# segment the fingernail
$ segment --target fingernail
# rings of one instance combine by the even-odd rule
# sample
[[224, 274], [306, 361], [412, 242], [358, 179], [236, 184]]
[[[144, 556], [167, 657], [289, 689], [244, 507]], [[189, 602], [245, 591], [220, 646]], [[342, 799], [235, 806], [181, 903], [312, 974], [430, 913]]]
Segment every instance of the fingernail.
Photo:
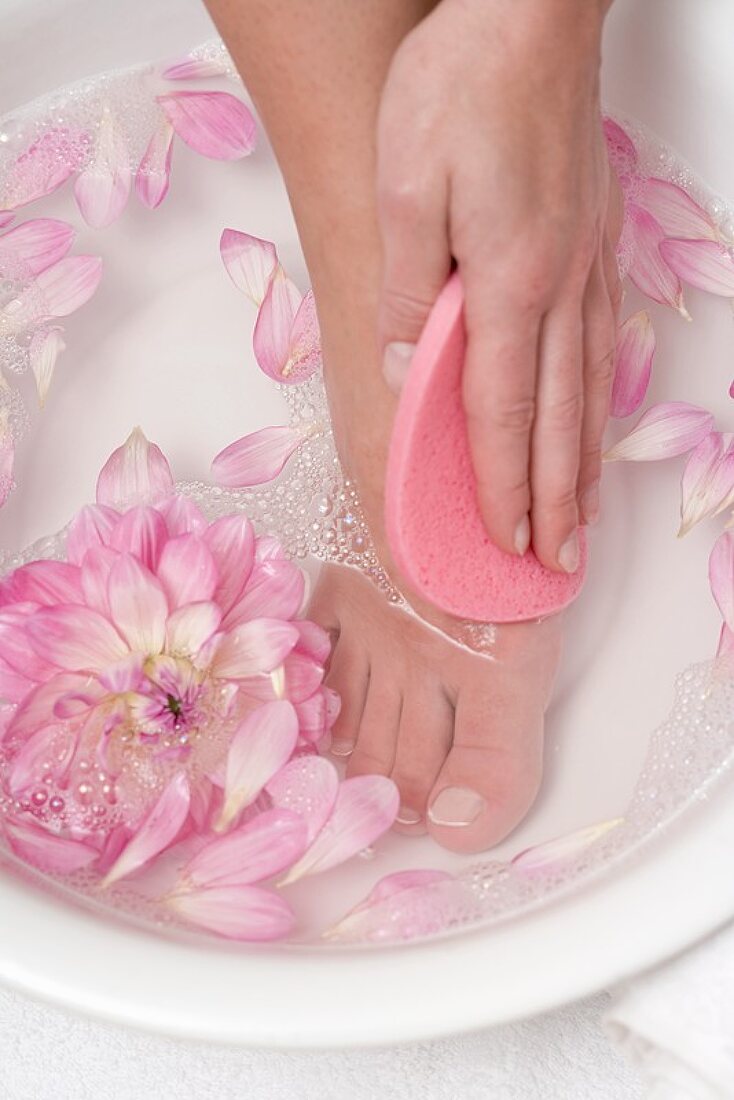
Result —
[[332, 738], [330, 750], [333, 755], [342, 756], [349, 756], [353, 751], [355, 746], [355, 742], [351, 740], [345, 739]]
[[394, 394], [399, 395], [403, 387], [414, 352], [416, 345], [411, 343], [398, 341], [388, 344], [385, 349], [383, 361], [383, 374], [389, 388]]
[[396, 819], [397, 822], [408, 825], [414, 825], [421, 821], [422, 815], [408, 807], [401, 804]]
[[574, 531], [572, 535], [566, 540], [560, 549], [558, 555], [558, 562], [562, 569], [569, 574], [573, 573], [577, 570], [579, 563], [579, 546], [577, 533]]
[[428, 816], [432, 824], [456, 827], [464, 827], [473, 823], [486, 807], [486, 800], [477, 792], [467, 787], [448, 787], [443, 789], [433, 801], [428, 812]]
[[515, 531], [514, 544], [515, 550], [519, 556], [523, 556], [527, 551], [530, 544], [531, 532], [529, 519], [527, 515], [522, 518]]
[[599, 501], [599, 482], [597, 481], [587, 488], [583, 494], [581, 500], [581, 508], [585, 522], [590, 525], [594, 525], [598, 521], [600, 508]]

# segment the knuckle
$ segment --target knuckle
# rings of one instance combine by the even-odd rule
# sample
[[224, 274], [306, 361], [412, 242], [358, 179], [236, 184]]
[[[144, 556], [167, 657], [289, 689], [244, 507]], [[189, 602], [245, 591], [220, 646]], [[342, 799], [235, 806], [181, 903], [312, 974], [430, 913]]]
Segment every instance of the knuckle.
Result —
[[381, 305], [381, 320], [383, 328], [388, 331], [402, 332], [407, 329], [412, 332], [416, 324], [421, 327], [431, 308], [433, 301], [428, 294], [424, 294], [417, 290], [413, 291], [409, 289], [389, 286], [384, 290]]
[[566, 514], [576, 512], [577, 487], [575, 481], [564, 484], [549, 485], [545, 490], [540, 499], [541, 510], [547, 513]]
[[465, 401], [467, 412], [470, 417], [481, 419], [486, 427], [506, 435], [523, 436], [529, 434], [535, 417], [535, 400], [533, 396], [509, 397], [493, 397], [478, 386], [475, 391], [471, 386], [465, 394]]
[[382, 215], [389, 220], [399, 222], [404, 226], [406, 223], [411, 224], [421, 220], [426, 204], [425, 186], [414, 177], [390, 174], [382, 177], [378, 184], [377, 194], [378, 202]]

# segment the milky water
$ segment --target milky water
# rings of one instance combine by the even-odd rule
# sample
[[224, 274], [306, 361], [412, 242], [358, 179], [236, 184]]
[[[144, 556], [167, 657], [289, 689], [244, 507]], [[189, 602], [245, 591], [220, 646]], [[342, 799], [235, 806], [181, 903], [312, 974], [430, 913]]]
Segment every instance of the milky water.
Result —
[[[392, 942], [414, 937], [417, 928], [440, 933], [507, 918], [543, 903], [610, 869], [653, 840], [712, 791], [729, 774], [734, 753], [734, 669], [731, 658], [719, 658], [683, 671], [673, 687], [671, 713], [651, 736], [648, 754], [629, 804], [619, 824], [566, 864], [529, 875], [521, 866], [482, 857], [471, 863], [450, 887], [440, 882], [418, 894], [398, 895], [383, 904], [379, 925], [358, 931], [360, 941]], [[179, 485], [211, 518], [237, 511], [246, 512], [260, 532], [275, 535], [293, 559], [307, 566], [323, 562], [358, 570], [377, 587], [399, 616], [413, 613], [378, 562], [354, 485], [343, 475], [335, 449], [322, 381], [316, 376], [303, 385], [281, 387], [289, 407], [291, 425], [302, 433], [303, 443], [281, 476], [266, 486], [248, 490], [224, 490], [199, 481]], [[30, 144], [45, 151], [38, 161], [42, 175], [55, 163], [86, 164], [103, 114], [112, 108], [123, 123], [135, 167], [159, 116], [153, 102], [157, 78], [153, 66], [143, 66], [79, 82], [0, 120], [0, 197], [12, 198], [16, 159]], [[121, 742], [112, 770], [126, 774], [124, 802], [109, 772], [82, 756], [72, 788], [42, 784], [19, 800], [0, 795], [0, 813], [22, 810], [69, 827], [89, 828], [96, 818], [105, 828], [113, 826], [138, 798], [141, 807], [170, 773], [151, 764], [132, 739]], [[185, 848], [164, 859], [154, 871], [100, 894], [97, 875], [87, 872], [48, 882], [55, 889], [70, 890], [86, 901], [165, 928], [175, 921], [157, 902], [185, 855]], [[640, 150], [643, 169], [683, 185], [713, 216], [725, 237], [734, 236], [731, 212], [657, 138], [624, 121]], [[210, 721], [204, 724], [191, 764], [195, 774], [204, 774], [221, 763], [231, 731], [213, 699]], [[0, 330], [0, 362], [9, 375], [27, 370], [30, 330]], [[497, 653], [498, 629], [491, 624], [457, 624], [454, 641], [492, 659]], [[42, 540], [21, 555], [0, 557], [3, 572], [34, 558], [64, 558], [64, 532]], [[16, 435], [25, 430], [26, 414], [16, 389], [0, 389], [0, 409], [6, 410]], [[7, 266], [0, 274], [0, 307], [19, 293], [29, 273]], [[233, 69], [220, 43], [201, 46], [199, 56], [220, 59], [232, 74]], [[623, 272], [629, 264], [629, 243], [623, 239], [619, 257]], [[304, 792], [292, 791], [292, 806], [297, 809]], [[64, 729], [59, 723], [59, 751], [63, 751]], [[9, 864], [18, 865], [11, 852], [5, 852]], [[5, 764], [0, 753], [0, 781]]]

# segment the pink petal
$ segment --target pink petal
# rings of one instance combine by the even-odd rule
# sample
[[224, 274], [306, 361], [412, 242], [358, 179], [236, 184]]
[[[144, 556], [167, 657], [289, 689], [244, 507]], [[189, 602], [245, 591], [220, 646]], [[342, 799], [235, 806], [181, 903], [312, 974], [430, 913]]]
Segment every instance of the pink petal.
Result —
[[179, 772], [169, 783], [155, 804], [145, 817], [140, 826], [102, 881], [101, 888], [106, 888], [144, 866], [174, 842], [180, 833], [189, 811], [190, 793], [188, 780], [185, 774]]
[[270, 877], [282, 871], [302, 855], [306, 848], [307, 832], [303, 819], [295, 813], [282, 809], [275, 809], [261, 813], [251, 821], [220, 838], [213, 840], [198, 852], [182, 872], [182, 877], [187, 886], [189, 882], [196, 887], [235, 885], [248, 885]]
[[711, 432], [690, 454], [681, 480], [681, 523], [678, 535], [683, 536], [701, 520], [718, 514], [730, 505], [734, 497], [734, 442], [731, 437], [725, 438], [720, 432]]
[[107, 669], [99, 678], [101, 684], [106, 691], [115, 694], [123, 694], [137, 689], [143, 674], [144, 662], [144, 653], [132, 653], [117, 664]]
[[303, 298], [295, 316], [290, 332], [288, 357], [279, 377], [282, 382], [299, 383], [305, 381], [321, 368], [322, 363], [320, 331], [313, 292], [309, 290]]
[[109, 577], [112, 569], [121, 556], [119, 552], [104, 546], [92, 546], [86, 553], [83, 560], [81, 575], [81, 579], [84, 596], [84, 602], [91, 608], [97, 611], [108, 619], [110, 615], [108, 589]]
[[99, 853], [93, 848], [77, 841], [63, 838], [34, 825], [5, 821], [4, 827], [9, 843], [15, 854], [28, 863], [47, 873], [56, 874], [70, 874], [87, 867], [97, 859]]
[[66, 316], [74, 312], [90, 299], [98, 287], [102, 273], [102, 261], [99, 257], [87, 255], [75, 255], [64, 259], [41, 272], [35, 280], [34, 289], [41, 295], [44, 306], [43, 315], [47, 318]]
[[285, 900], [273, 891], [251, 886], [221, 886], [174, 895], [168, 899], [168, 904], [185, 921], [230, 939], [245, 941], [264, 941], [281, 939], [291, 931], [295, 923], [293, 911]]
[[193, 534], [187, 534], [169, 540], [163, 548], [157, 569], [157, 575], [167, 595], [170, 607], [175, 608], [191, 603], [211, 600], [217, 588], [219, 576], [213, 555], [203, 539]]
[[80, 569], [75, 565], [64, 562], [41, 559], [19, 567], [0, 583], [0, 604], [27, 602], [50, 606], [59, 603], [79, 604], [83, 602]]
[[172, 655], [190, 658], [196, 657], [202, 647], [215, 633], [220, 625], [221, 613], [216, 604], [209, 602], [197, 602], [181, 607], [169, 616], [166, 626], [166, 651]]
[[298, 723], [294, 709], [289, 702], [280, 701], [264, 704], [250, 713], [240, 725], [232, 740], [227, 758], [223, 806], [215, 826], [217, 832], [224, 832], [243, 809], [253, 801], [275, 774], [289, 759], [296, 745], [298, 734]]
[[706, 410], [684, 402], [668, 402], [655, 405], [646, 411], [632, 430], [609, 451], [604, 456], [605, 461], [625, 460], [648, 461], [663, 459], [685, 453], [695, 447], [713, 429], [714, 419]]
[[171, 81], [208, 78], [226, 74], [229, 68], [223, 60], [197, 58], [190, 55], [186, 55], [167, 65], [160, 74], [163, 78]]
[[166, 620], [168, 616], [168, 603], [164, 592], [155, 575], [131, 554], [123, 554], [111, 569], [108, 585], [108, 594], [111, 618], [120, 633], [128, 643], [131, 650], [153, 656], [162, 652], [166, 639]]
[[153, 571], [157, 569], [163, 549], [168, 539], [168, 532], [163, 518], [159, 511], [149, 506], [134, 506], [118, 519], [110, 535], [110, 548], [120, 552], [132, 554]]
[[281, 768], [267, 784], [266, 788], [274, 807], [292, 811], [300, 815], [307, 827], [307, 843], [311, 844], [324, 826], [334, 807], [339, 786], [339, 778], [335, 766], [324, 757], [311, 755], [297, 757]]
[[164, 517], [170, 536], [174, 538], [187, 533], [198, 534], [203, 534], [208, 525], [207, 521], [200, 508], [188, 498], [180, 494], [173, 494], [155, 505]]
[[272, 676], [248, 677], [241, 679], [241, 685], [244, 690], [255, 698], [267, 701], [276, 698], [284, 698], [295, 704], [305, 701], [320, 687], [324, 673], [323, 667], [305, 654], [294, 652], [286, 657], [280, 669]]
[[286, 275], [279, 263], [270, 278], [265, 296], [259, 310], [253, 334], [253, 347], [258, 364], [265, 374], [277, 381], [284, 381], [283, 371], [288, 362], [291, 349], [291, 334], [295, 319], [302, 302], [302, 295], [296, 286]]
[[253, 568], [255, 539], [253, 528], [248, 518], [243, 515], [229, 515], [221, 518], [212, 523], [204, 533], [203, 537], [213, 556], [219, 575], [219, 581], [215, 594], [215, 599], [225, 615], [241, 594]]
[[698, 240], [703, 239], [718, 240], [718, 231], [712, 219], [680, 186], [666, 180], [654, 178], [648, 178], [642, 182], [641, 189], [634, 200], [657, 221], [666, 237]]
[[4, 228], [11, 224], [15, 217], [16, 216], [14, 212], [6, 211], [0, 211], [0, 229]]
[[251, 299], [256, 305], [260, 306], [265, 296], [272, 275], [278, 264], [276, 249], [273, 243], [233, 229], [224, 229], [220, 241], [220, 253], [226, 269], [234, 285]]
[[303, 602], [305, 590], [305, 576], [302, 570], [291, 561], [283, 560], [269, 562], [255, 567], [240, 598], [227, 615], [224, 621], [224, 629], [231, 629], [249, 620], [265, 616], [287, 620], [292, 619], [298, 612]]
[[[2, 656], [0, 656], [0, 698], [7, 703], [20, 703], [26, 698], [36, 685], [34, 681], [18, 672], [5, 662]], [[4, 735], [5, 728], [4, 723], [14, 711], [8, 711], [3, 703], [0, 707], [0, 743]]]
[[118, 513], [113, 509], [103, 505], [87, 505], [81, 509], [67, 530], [65, 547], [68, 561], [80, 566], [84, 559], [86, 552], [93, 547], [103, 546], [107, 545], [113, 528], [120, 518]]
[[688, 317], [684, 307], [682, 289], [678, 276], [671, 270], [663, 256], [661, 247], [665, 237], [662, 229], [656, 220], [648, 212], [630, 202], [626, 210], [634, 240], [634, 252], [629, 272], [630, 279], [646, 296], [659, 303], [668, 305]]
[[153, 502], [169, 494], [173, 488], [173, 479], [169, 465], [160, 448], [148, 441], [140, 428], [135, 428], [124, 444], [110, 455], [98, 478], [96, 495], [97, 503], [111, 506], [116, 508]]
[[80, 173], [75, 181], [74, 192], [78, 207], [86, 223], [96, 229], [107, 227], [120, 216], [129, 198], [131, 183], [129, 154], [125, 137], [111, 113], [105, 112], [98, 129], [95, 149], [88, 164]]
[[626, 417], [636, 410], [643, 401], [648, 388], [656, 346], [655, 335], [649, 313], [643, 310], [630, 316], [619, 328], [615, 353], [615, 373], [611, 401], [611, 415], [615, 417]]
[[62, 259], [69, 251], [72, 245], [75, 233], [73, 227], [66, 222], [49, 218], [39, 218], [22, 223], [0, 237], [0, 267], [6, 258], [27, 268], [33, 275], [37, 275]]
[[158, 96], [157, 100], [179, 137], [199, 154], [218, 160], [235, 160], [250, 154], [255, 147], [256, 125], [251, 113], [244, 103], [227, 92], [177, 92]]
[[88, 148], [89, 136], [81, 131], [72, 131], [65, 127], [58, 127], [45, 133], [22, 153], [10, 167], [5, 178], [2, 204], [8, 208], [16, 208], [52, 193], [66, 181], [76, 170], [80, 158]]
[[[42, 782], [45, 775], [49, 774], [56, 780], [63, 776], [69, 766], [78, 742], [78, 735], [66, 728], [53, 725], [41, 728], [27, 740], [14, 757], [7, 779], [9, 790], [15, 796], [25, 791], [32, 785]], [[53, 768], [43, 767], [50, 762], [53, 764]]]
[[29, 356], [30, 366], [35, 379], [40, 406], [44, 407], [59, 354], [64, 351], [66, 346], [63, 336], [63, 329], [57, 326], [44, 331], [40, 330], [33, 336], [29, 349]]
[[300, 735], [311, 743], [318, 744], [326, 732], [327, 713], [325, 696], [319, 689], [306, 699], [294, 704], [298, 719]]
[[62, 673], [40, 684], [24, 699], [12, 718], [5, 732], [5, 738], [12, 740], [21, 740], [29, 737], [48, 723], [49, 716], [53, 714], [57, 702], [69, 693], [86, 689], [90, 683], [90, 677], [71, 673]]
[[584, 852], [600, 838], [623, 823], [624, 818], [617, 818], [598, 823], [575, 831], [545, 843], [528, 848], [516, 855], [511, 861], [511, 865], [526, 873], [556, 869], [572, 863], [580, 853]]
[[103, 671], [109, 665], [115, 663], [127, 655], [129, 649], [110, 622], [97, 612], [87, 608], [58, 606], [42, 609], [35, 613], [27, 625], [27, 633], [35, 651], [42, 657], [62, 669], [70, 671]]
[[633, 173], [637, 165], [638, 156], [636, 148], [632, 140], [623, 128], [616, 121], [606, 116], [603, 120], [603, 129], [610, 157], [617, 172]]
[[385, 877], [368, 898], [349, 913], [335, 926], [324, 933], [324, 938], [341, 943], [388, 942], [411, 941], [444, 931], [481, 915], [479, 903], [466, 884], [450, 875], [439, 871], [418, 871], [399, 873]]
[[275, 537], [268, 535], [263, 535], [256, 538], [255, 551], [255, 561], [258, 563], [274, 560], [286, 560], [287, 556], [284, 551], [282, 545]]
[[174, 130], [168, 122], [163, 122], [152, 135], [136, 173], [135, 180], [136, 193], [140, 201], [150, 209], [158, 208], [169, 190]]
[[38, 611], [37, 605], [26, 605], [16, 604], [7, 607], [0, 611], [0, 650], [4, 666], [33, 681], [40, 682], [55, 675], [57, 668], [34, 651], [29, 642], [28, 626], [33, 616]]
[[730, 631], [734, 631], [734, 531], [725, 531], [717, 540], [710, 556], [709, 565], [709, 578], [712, 593], [724, 620], [725, 625]]
[[329, 634], [320, 626], [309, 620], [298, 620], [293, 624], [299, 631], [299, 640], [297, 646], [298, 651], [302, 652], [311, 657], [320, 664], [325, 664], [331, 654], [332, 646]]
[[216, 456], [211, 466], [213, 479], [221, 485], [231, 487], [246, 487], [261, 484], [272, 480], [281, 472], [288, 459], [303, 441], [303, 435], [299, 430], [285, 426], [273, 426], [261, 429], [242, 438], [231, 444]]
[[298, 637], [297, 630], [290, 624], [277, 619], [261, 618], [244, 624], [225, 635], [216, 653], [212, 667], [213, 675], [224, 678], [235, 679], [271, 672], [280, 666], [296, 644]]
[[709, 293], [734, 299], [734, 259], [730, 251], [721, 244], [711, 240], [672, 240], [664, 240], [659, 247], [664, 260], [681, 279], [692, 286]]
[[391, 779], [377, 775], [366, 775], [348, 779], [341, 783], [333, 811], [326, 824], [302, 859], [293, 866], [280, 885], [288, 884], [305, 875], [319, 873], [340, 864], [372, 844], [392, 826], [398, 813], [400, 799], [398, 789]]
[[734, 653], [734, 631], [728, 628], [724, 622], [721, 629], [720, 637], [716, 656], [727, 656]]

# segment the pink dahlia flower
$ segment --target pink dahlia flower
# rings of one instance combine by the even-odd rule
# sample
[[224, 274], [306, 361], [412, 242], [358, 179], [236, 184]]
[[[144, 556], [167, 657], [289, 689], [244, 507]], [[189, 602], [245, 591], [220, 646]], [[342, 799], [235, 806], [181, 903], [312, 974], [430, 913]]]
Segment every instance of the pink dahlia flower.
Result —
[[330, 651], [329, 637], [314, 623], [298, 618], [304, 596], [304, 576], [269, 537], [258, 538], [246, 516], [236, 513], [209, 522], [195, 504], [174, 492], [171, 471], [162, 452], [137, 431], [110, 458], [99, 476], [96, 504], [82, 509], [66, 531], [66, 561], [40, 560], [19, 567], [0, 582], [0, 775], [6, 840], [17, 855], [46, 871], [64, 874], [84, 868], [98, 873], [104, 888], [151, 865], [160, 854], [183, 842], [180, 880], [164, 899], [183, 919], [240, 939], [282, 936], [294, 922], [289, 905], [279, 894], [253, 884], [285, 871], [287, 881], [334, 866], [374, 841], [395, 819], [398, 798], [394, 784], [380, 776], [340, 782], [331, 763], [313, 755], [338, 713], [338, 697], [323, 685], [324, 665]]

